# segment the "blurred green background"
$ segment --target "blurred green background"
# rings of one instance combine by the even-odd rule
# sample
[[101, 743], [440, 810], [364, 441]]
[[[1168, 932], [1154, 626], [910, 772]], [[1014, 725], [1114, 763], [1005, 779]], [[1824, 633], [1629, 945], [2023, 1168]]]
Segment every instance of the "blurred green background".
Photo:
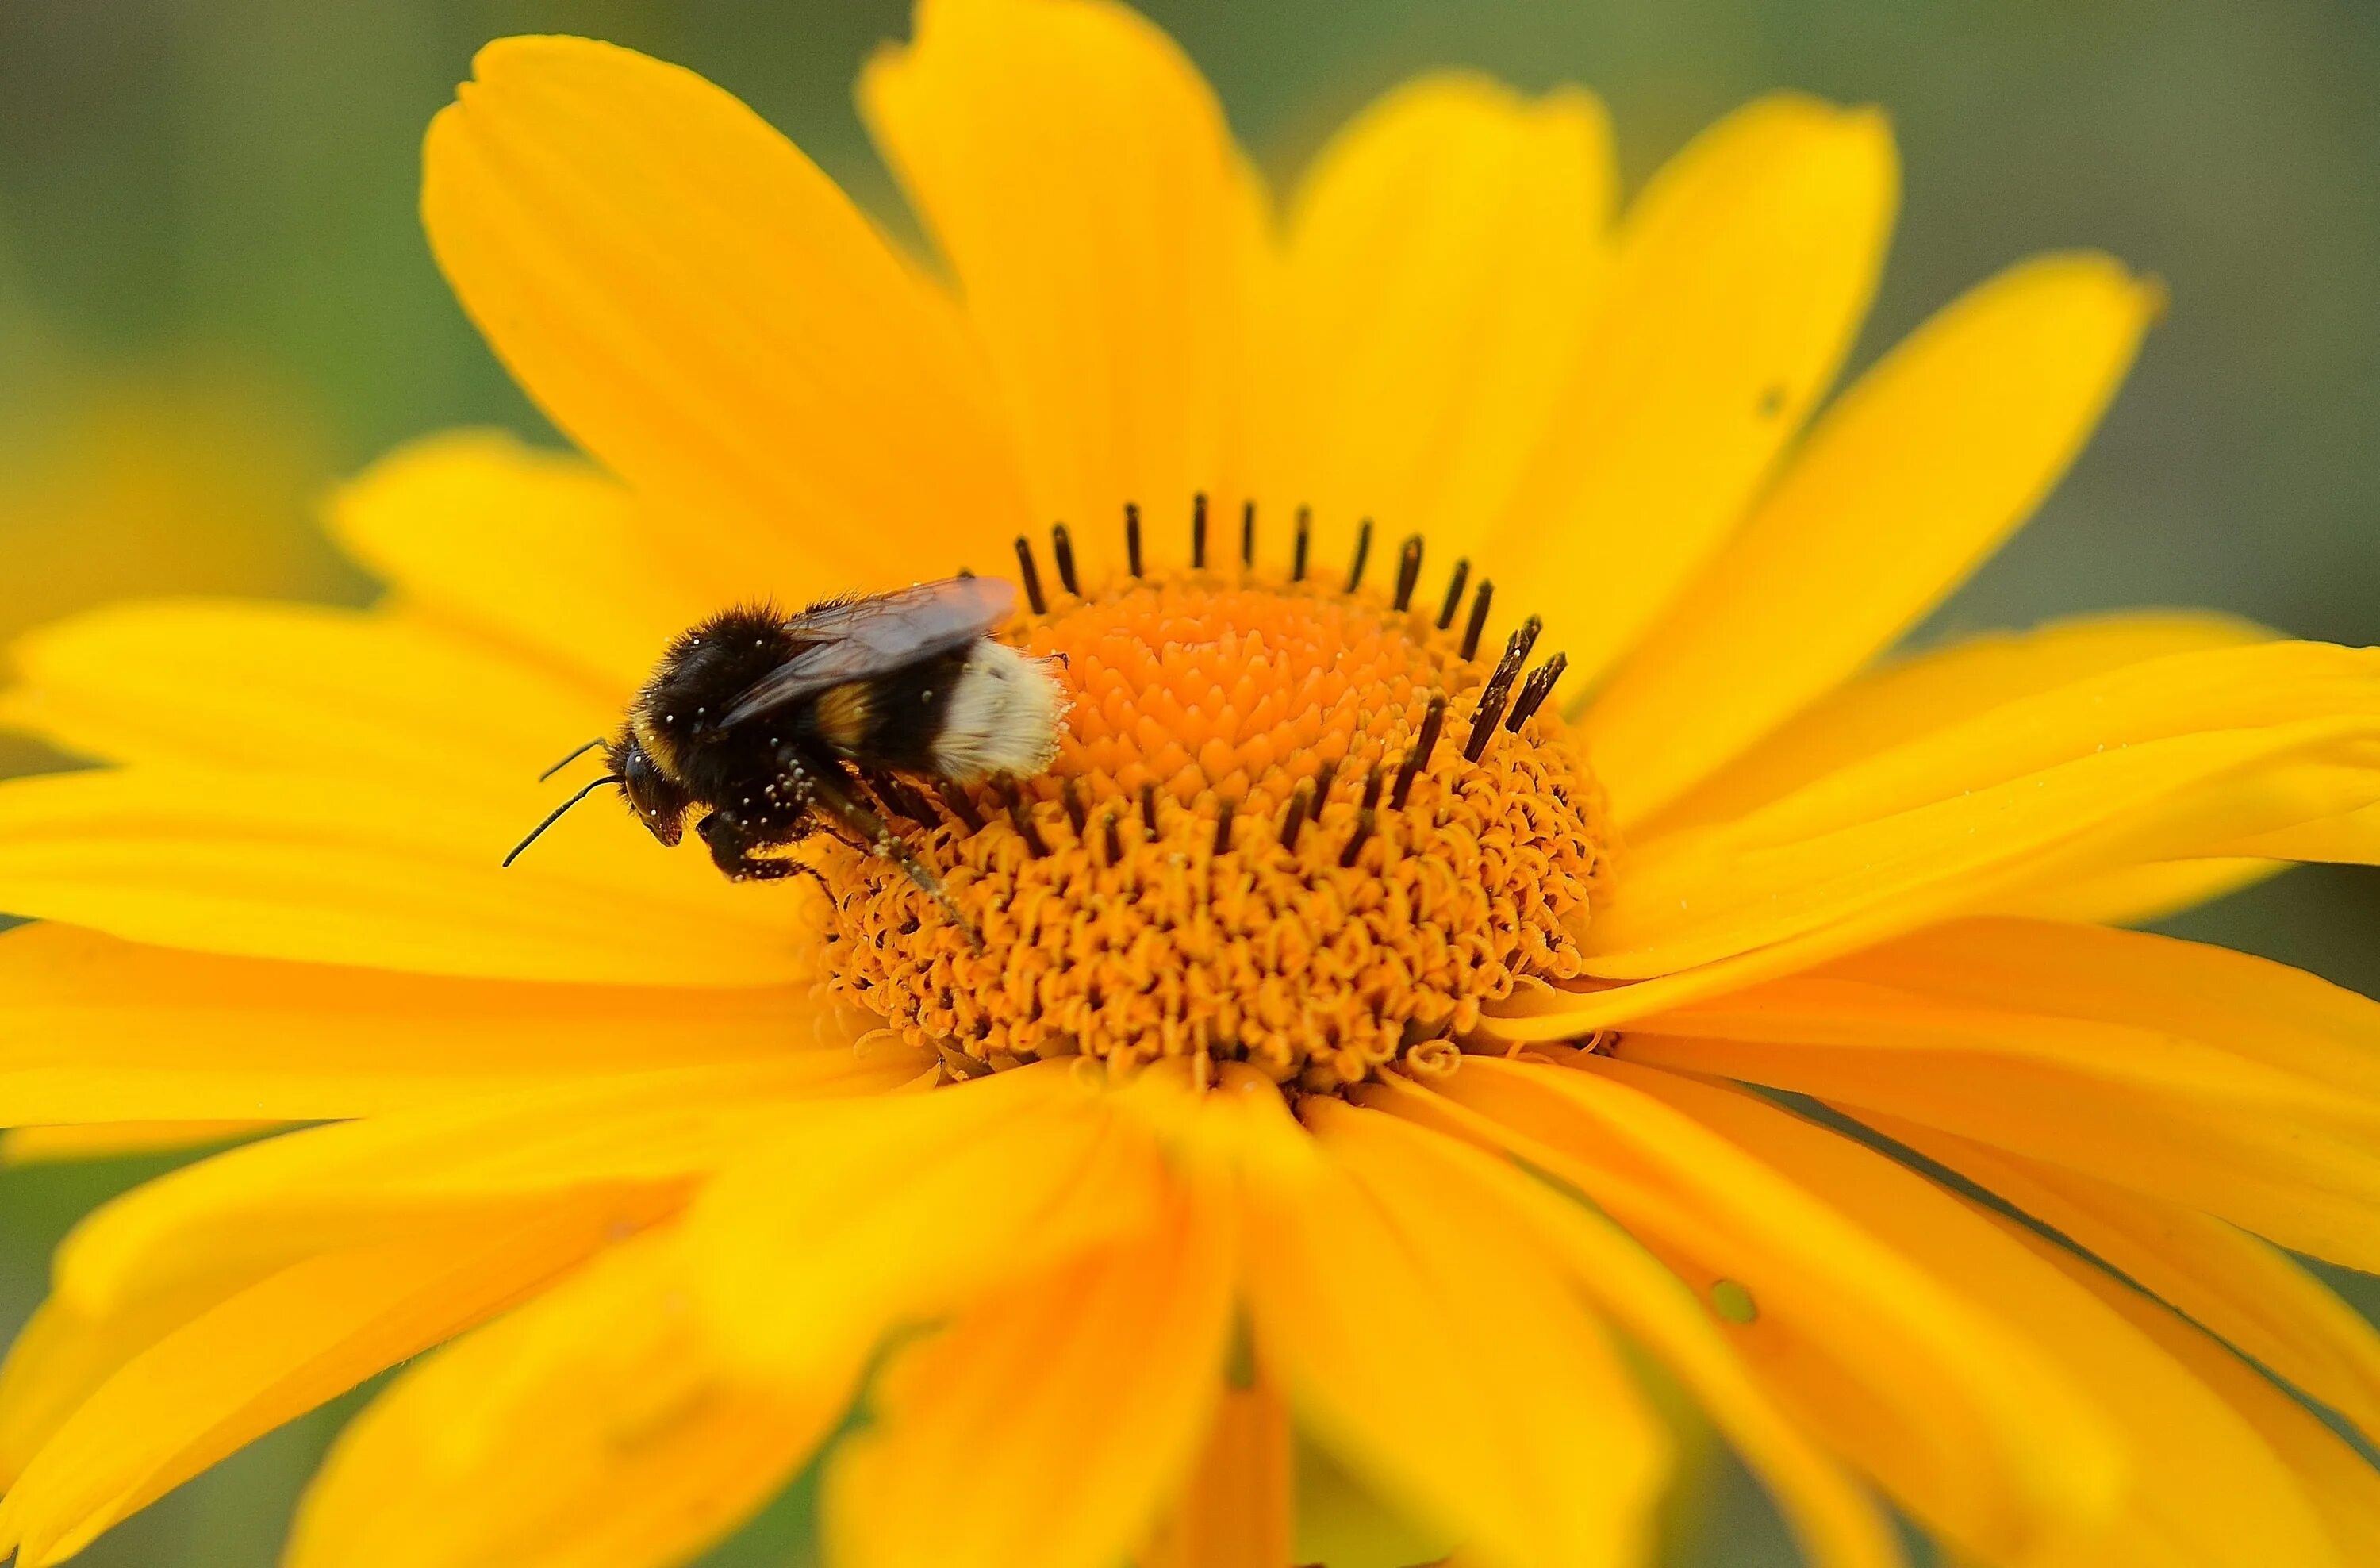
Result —
[[[2097, 244], [2167, 279], [2174, 302], [2098, 443], [2034, 524], [1920, 635], [2137, 602], [2217, 604], [2303, 636], [2380, 643], [2380, 6], [2355, 0], [1153, 0], [1147, 7], [1200, 62], [1278, 188], [1348, 113], [1414, 70], [1466, 63], [1533, 89], [1576, 79], [1607, 95], [1631, 185], [1704, 123], [1761, 90], [1787, 84], [1891, 110], [1907, 164], [1905, 211], [1864, 360], [1973, 281], [2035, 249]], [[748, 100], [878, 212], [898, 207], [852, 111], [848, 83], [873, 43], [906, 30], [901, 0], [0, 0], [0, 634], [117, 594], [195, 589], [362, 600], [371, 588], [314, 540], [310, 511], [323, 485], [398, 440], [443, 424], [494, 421], [544, 433], [466, 324], [431, 266], [414, 215], [419, 139], [482, 41], [512, 31], [565, 30], [599, 35], [693, 66]], [[103, 1541], [91, 1563], [238, 1568], [272, 1561], [289, 1502], [344, 1410], [331, 1410], [257, 1446]], [[2308, 869], [2177, 923], [2176, 930], [2282, 957], [2380, 994], [2380, 874]], [[47, 1250], [78, 1212], [164, 1164], [119, 1161], [0, 1173], [0, 1326], [13, 1326], [39, 1295]], [[1789, 1561], [1771, 1520], [1737, 1477], [1722, 1476], [1692, 1562], [1742, 1567]], [[721, 1557], [738, 1564], [781, 1561], [806, 1512], [795, 1496]], [[0, 769], [48, 761], [23, 747], [0, 752]]]

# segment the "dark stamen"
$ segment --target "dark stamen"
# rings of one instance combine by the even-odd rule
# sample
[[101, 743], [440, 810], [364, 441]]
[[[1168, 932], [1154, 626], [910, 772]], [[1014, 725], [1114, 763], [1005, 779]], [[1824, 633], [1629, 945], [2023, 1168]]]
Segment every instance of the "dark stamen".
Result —
[[1373, 832], [1376, 824], [1376, 812], [1367, 807], [1360, 812], [1355, 829], [1342, 850], [1338, 864], [1342, 869], [1352, 869], [1355, 864], [1360, 852]]
[[1124, 508], [1128, 567], [1131, 576], [1138, 579], [1143, 574], [1140, 515], [1136, 504], [1127, 503]]
[[1037, 859], [1048, 857], [1050, 851], [1028, 808], [1028, 803], [1025, 796], [1010, 785], [1006, 791], [1010, 814], [1015, 829], [1032, 857]]
[[1014, 542], [1022, 583], [1029, 607], [1035, 614], [1046, 614], [1047, 606], [1031, 545], [1026, 536], [1018, 536]]
[[1523, 725], [1547, 699], [1566, 667], [1566, 654], [1558, 652], [1545, 663], [1530, 674], [1506, 722], [1507, 732], [1517, 734]]
[[1481, 697], [1464, 754], [1466, 760], [1475, 763], [1480, 760], [1498, 721], [1502, 717], [1514, 683], [1539, 626], [1534, 617], [1512, 634]]
[[1244, 568], [1253, 568], [1256, 549], [1256, 504], [1252, 501], [1244, 502], [1241, 532], [1241, 558]]
[[1460, 655], [1465, 662], [1475, 658], [1488, 613], [1493, 592], [1493, 582], [1483, 577], [1477, 590], [1460, 650]]
[[1206, 562], [1208, 526], [1208, 498], [1204, 492], [1194, 494], [1192, 524], [1192, 565], [1194, 569], [1204, 569]]
[[1232, 833], [1237, 802], [1227, 798], [1221, 802], [1217, 820], [1212, 848], [1212, 853], [1218, 857], [1225, 853], [1231, 848]]
[[1368, 816], [1377, 807], [1382, 792], [1384, 778], [1381, 767], [1376, 763], [1369, 772], [1362, 798], [1362, 811]]
[[1293, 793], [1285, 814], [1279, 842], [1286, 848], [1293, 848], [1304, 825], [1310, 801], [1310, 786], [1301, 784]]
[[1062, 780], [1061, 785], [1061, 800], [1078, 842], [1085, 836], [1087, 818], [1074, 779], [1070, 777]]
[[1112, 866], [1120, 863], [1123, 857], [1123, 848], [1121, 845], [1115, 809], [1110, 808], [1103, 817], [1103, 833], [1108, 864]]
[[1069, 594], [1080, 598], [1080, 593], [1069, 531], [1063, 523], [1053, 525], [1051, 531], [1053, 554], [1061, 582]]
[[1466, 557], [1456, 562], [1446, 595], [1436, 623], [1437, 628], [1442, 631], [1449, 628], [1460, 605], [1471, 566]]
[[1402, 810], [1405, 808], [1414, 782], [1427, 766], [1440, 735], [1446, 709], [1446, 698], [1441, 694], [1432, 696], [1415, 741], [1400, 769], [1390, 800], [1391, 809]]
[[1153, 839], [1159, 833], [1158, 802], [1156, 785], [1152, 783], [1145, 783], [1141, 788], [1140, 800], [1142, 818], [1148, 835]]
[[1542, 618], [1533, 614], [1527, 618], [1514, 635], [1520, 648], [1520, 657], [1524, 662], [1533, 649], [1536, 641], [1543, 629]]
[[1332, 789], [1338, 766], [1337, 760], [1324, 762], [1318, 771], [1316, 777], [1315, 814], [1318, 822], [1323, 805], [1327, 804]]
[[1392, 608], [1400, 614], [1407, 610], [1420, 574], [1422, 563], [1423, 542], [1421, 536], [1417, 534], [1408, 537], [1402, 544]]
[[1361, 522], [1347, 581], [1344, 591], [1353, 594], [1360, 584], [1366, 564], [1373, 529], [1372, 521], [1367, 517]]
[[938, 792], [944, 807], [972, 832], [980, 832], [986, 824], [968, 796], [955, 785], [946, 782], [941, 784]]
[[1293, 565], [1292, 582], [1303, 582], [1305, 577], [1309, 552], [1311, 515], [1311, 508], [1301, 504], [1296, 514], [1296, 529]]

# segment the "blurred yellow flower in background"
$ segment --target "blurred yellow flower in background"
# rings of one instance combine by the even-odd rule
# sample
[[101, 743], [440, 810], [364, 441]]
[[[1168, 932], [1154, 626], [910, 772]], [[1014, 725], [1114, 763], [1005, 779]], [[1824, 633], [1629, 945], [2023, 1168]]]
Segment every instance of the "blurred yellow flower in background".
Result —
[[[295, 1565], [663, 1564], [696, 1555], [821, 1454], [829, 1560], [853, 1566], [1386, 1563], [1448, 1550], [1506, 1568], [1645, 1562], [1677, 1447], [1647, 1383], [1682, 1387], [1767, 1484], [1815, 1562], [1898, 1562], [1884, 1499], [1979, 1562], [2350, 1563], [2380, 1548], [2380, 1484], [2357, 1453], [2246, 1359], [2380, 1433], [2380, 1338], [2276, 1246], [2380, 1267], [2380, 1006], [2276, 964], [2108, 925], [2293, 859], [2372, 860], [2380, 789], [2380, 657], [2184, 612], [2102, 616], [1876, 661], [2031, 512], [2096, 425], [2160, 299], [2100, 254], [2026, 261], [1952, 303], [1829, 402], [1891, 229], [1898, 170], [1880, 115], [1779, 95], [1706, 131], [1616, 218], [1606, 127], [1592, 99], [1436, 77], [1389, 96], [1327, 148], [1276, 224], [1202, 80], [1147, 22], [1096, 0], [928, 0], [914, 43], [870, 66], [861, 103], [949, 272], [938, 282], [743, 105], [684, 70], [580, 39], [500, 42], [431, 132], [423, 209], [442, 266], [501, 358], [595, 465], [467, 432], [395, 454], [336, 499], [334, 536], [392, 587], [377, 611], [198, 602], [107, 609], [27, 638], [11, 719], [102, 768], [0, 789], [0, 907], [42, 921], [0, 939], [0, 1123], [62, 1128], [321, 1122], [189, 1166], [96, 1212], [60, 1252], [55, 1293], [0, 1372], [0, 1542], [45, 1565], [279, 1422], [420, 1353], [344, 1436], [299, 1517]], [[984, 948], [876, 859], [827, 845], [813, 885], [735, 886], [614, 814], [573, 817], [510, 872], [495, 857], [549, 802], [538, 766], [616, 717], [668, 637], [729, 601], [880, 588], [1014, 553], [1030, 609], [1012, 635], [1064, 662], [1075, 706], [1057, 768], [1016, 792], [895, 801]], [[1397, 1542], [1327, 1535], [1319, 1483], [1336, 1477]], [[1990, 1191], [2094, 1256], [2059, 1246], [1939, 1174]]]
[[[0, 410], [0, 555], [8, 563], [0, 602], [0, 635], [9, 638], [43, 623], [115, 599], [164, 593], [240, 594], [293, 598], [353, 597], [358, 576], [325, 544], [312, 514], [330, 470], [327, 454], [300, 408], [237, 371], [190, 365], [109, 371], [67, 366], [27, 376], [20, 362]], [[0, 736], [0, 772], [21, 771], [46, 759], [28, 742]]]

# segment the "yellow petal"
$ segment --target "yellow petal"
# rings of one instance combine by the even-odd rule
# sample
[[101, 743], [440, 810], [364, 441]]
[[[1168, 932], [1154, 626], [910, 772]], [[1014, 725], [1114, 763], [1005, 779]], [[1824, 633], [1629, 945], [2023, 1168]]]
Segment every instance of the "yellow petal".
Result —
[[[195, 1119], [319, 1120], [382, 1113], [407, 1106], [609, 1076], [766, 1056], [812, 1039], [823, 1025], [808, 987], [683, 990], [638, 986], [522, 985], [226, 957], [137, 945], [74, 928], [37, 923], [0, 935], [0, 1123], [116, 1124], [118, 1147], [130, 1147], [129, 1125], [189, 1126]], [[56, 1148], [74, 1128], [18, 1126]]]
[[2278, 1071], [2325, 1083], [2362, 1100], [2380, 1096], [2380, 1003], [2287, 965], [2216, 946], [2141, 932], [2087, 930], [2028, 920], [1998, 918], [1960, 922], [1923, 931], [1830, 965], [1828, 975], [1984, 1007], [2011, 1007], [2150, 1030], [2210, 1043]]
[[1492, 542], [1494, 571], [1548, 618], [1548, 645], [1567, 651], [1573, 678], [1592, 680], [1638, 637], [1727, 536], [1779, 453], [1833, 379], [1874, 291], [1896, 204], [1898, 171], [1889, 132], [1881, 115], [1782, 94], [1755, 103], [1706, 131], [1656, 176], [1623, 220], [1611, 276], [1574, 376]]
[[1416, 1129], [1407, 1133], [1378, 1117], [1350, 1124], [1339, 1136], [1402, 1144], [1404, 1157], [1429, 1170], [1451, 1199], [1523, 1220], [1549, 1255], [1563, 1262], [1575, 1288], [1588, 1295], [1633, 1340], [1663, 1363], [1772, 1489], [1810, 1562], [1823, 1568], [1897, 1565], [1902, 1562], [1891, 1527], [1872, 1499], [1773, 1401], [1722, 1335], [1713, 1316], [1681, 1281], [1627, 1234], [1586, 1205], [1563, 1201], [1554, 1189], [1503, 1162], [1478, 1159], [1446, 1138], [1417, 1130], [1436, 1124], [1462, 1137], [1472, 1129], [1444, 1116], [1443, 1103], [1423, 1091], [1402, 1088], [1372, 1100], [1380, 1110], [1412, 1118]]
[[929, 1319], [1148, 1222], [1159, 1181], [1155, 1152], [1144, 1137], [1114, 1126], [1061, 1064], [1004, 1073], [928, 1094], [836, 1104], [831, 1113], [795, 1121], [774, 1145], [742, 1159], [707, 1186], [688, 1223], [698, 1295], [730, 1352], [753, 1365], [795, 1375], [872, 1344], [890, 1330]]
[[1279, 1391], [1260, 1376], [1252, 1387], [1225, 1391], [1194, 1468], [1153, 1544], [1137, 1559], [1142, 1568], [1229, 1568], [1291, 1562], [1299, 1513], [1288, 1412]]
[[653, 843], [618, 802], [591, 799], [507, 869], [500, 860], [556, 797], [527, 778], [504, 798], [483, 792], [427, 793], [406, 777], [331, 780], [238, 772], [143, 768], [43, 776], [0, 785], [0, 911], [81, 925], [133, 941], [233, 954], [493, 978], [710, 987], [782, 983], [801, 976], [795, 886], [728, 883], [697, 849], [673, 853]]
[[40, 630], [14, 649], [24, 684], [7, 696], [0, 712], [70, 753], [113, 761], [346, 777], [402, 775], [441, 791], [502, 788], [534, 777], [577, 738], [616, 728], [619, 708], [522, 661], [411, 618], [316, 606], [224, 601], [115, 605]]
[[870, 1400], [868, 1424], [835, 1453], [824, 1493], [825, 1536], [832, 1561], [856, 1568], [899, 1568], [929, 1562], [946, 1568], [1111, 1568], [1147, 1538], [1160, 1502], [1189, 1470], [1220, 1393], [1233, 1297], [1233, 1265], [1223, 1216], [1178, 1203], [1146, 1229], [962, 1310], [951, 1330], [901, 1354]]
[[2280, 1250], [2204, 1212], [2137, 1196], [2118, 1186], [1892, 1118], [1877, 1118], [1878, 1130], [1975, 1183], [2073, 1241], [2141, 1286], [2370, 1432], [2380, 1429], [2380, 1332], [2323, 1282]]
[[2120, 1465], [2106, 1426], [2035, 1345], [1960, 1296], [1955, 1281], [1932, 1277], [1822, 1197], [1662, 1100], [1665, 1076], [1592, 1059], [1589, 1072], [1473, 1057], [1441, 1089], [1476, 1119], [1475, 1127], [1524, 1160], [1572, 1184], [1703, 1291], [1727, 1281], [1748, 1292], [1757, 1316], [1727, 1331], [1730, 1343], [1789, 1410], [1899, 1498], [1956, 1538], [2013, 1556], [2070, 1521], [2095, 1518], [2112, 1505]]
[[434, 252], [463, 304], [520, 383], [560, 427], [650, 502], [666, 507], [680, 547], [738, 565], [753, 592], [797, 597], [850, 586], [853, 576], [905, 582], [968, 529], [1021, 521], [1019, 492], [987, 392], [953, 313], [820, 171], [743, 104], [691, 73], [611, 45], [569, 37], [501, 39], [475, 57], [473, 79], [432, 123], [426, 144], [422, 209]]
[[2071, 922], [2124, 925], [2149, 924], [2267, 880], [2288, 867], [2286, 861], [2235, 857], [2147, 862], [2048, 887], [2026, 890], [1994, 908], [1993, 913]]
[[[1234, 505], [1245, 486], [1241, 412], [1264, 238], [1263, 200], [1232, 145], [1217, 103], [1193, 66], [1151, 22], [1107, 0], [924, 0], [917, 8], [914, 43], [883, 51], [864, 72], [858, 96], [870, 130], [949, 264], [1014, 421], [1035, 518], [1069, 520], [1087, 555], [1111, 557], [1120, 507], [1129, 500], [1148, 506], [1158, 537], [1172, 540], [1196, 490]], [[971, 520], [1006, 523], [979, 505]]]
[[1853, 764], [1733, 821], [1674, 833], [1639, 845], [1588, 938], [1591, 973], [1621, 979], [1664, 974], [1835, 928], [1897, 922], [1901, 930], [1953, 911], [1990, 906], [2015, 889], [2128, 864], [2213, 851], [2225, 840], [2359, 808], [2380, 796], [2380, 771], [2369, 765], [2380, 728], [2380, 653], [2310, 643], [2274, 643], [2153, 660], [2013, 703]]
[[233, 1141], [286, 1124], [279, 1120], [146, 1120], [12, 1126], [0, 1133], [0, 1166], [13, 1166], [187, 1150]]
[[484, 1224], [324, 1254], [274, 1273], [181, 1326], [124, 1364], [55, 1429], [0, 1503], [0, 1548], [13, 1543], [25, 1568], [42, 1568], [78, 1551], [100, 1532], [260, 1435], [408, 1355], [413, 1355], [494, 1312], [588, 1253], [604, 1234], [601, 1222], [574, 1208], [525, 1222]]
[[605, 1198], [625, 1222], [643, 1223], [679, 1207], [690, 1185], [800, 1124], [806, 1098], [875, 1093], [917, 1068], [905, 1052], [874, 1064], [843, 1052], [787, 1052], [782, 1061], [621, 1077], [420, 1108], [289, 1134], [186, 1167], [111, 1201], [85, 1219], [61, 1247], [55, 1266], [58, 1294], [97, 1312], [180, 1282], [236, 1277], [321, 1248], [419, 1225], [422, 1216], [452, 1209], [536, 1208], [573, 1190]]
[[2017, 921], [1974, 921], [1923, 934], [1808, 975], [1651, 1017], [1631, 1029], [1619, 1049], [1631, 1058], [1786, 1088], [1934, 1127], [2163, 1200], [2218, 1215], [2296, 1248], [2366, 1267], [2380, 1261], [2380, 1159], [2370, 1153], [2380, 1130], [2380, 1004], [2266, 960], [2154, 935]]
[[463, 431], [425, 437], [385, 456], [331, 496], [327, 523], [340, 545], [393, 585], [399, 602], [548, 657], [619, 702], [643, 681], [670, 638], [709, 613], [766, 590], [753, 565], [688, 553], [662, 517], [582, 459], [530, 448], [501, 432]]
[[1262, 1364], [1281, 1377], [1304, 1426], [1339, 1459], [1379, 1490], [1466, 1538], [1482, 1562], [1511, 1565], [1637, 1563], [1669, 1460], [1667, 1440], [1645, 1410], [1602, 1328], [1504, 1215], [1439, 1189], [1429, 1166], [1347, 1129], [1373, 1113], [1332, 1104], [1318, 1108], [1317, 1128], [1334, 1161], [1327, 1176], [1287, 1196], [1251, 1183], [1248, 1280], [1251, 1312]]
[[2055, 1568], [2101, 1568], [2180, 1562], [2252, 1568], [2284, 1562], [2316, 1568], [2336, 1562], [2321, 1526], [2289, 1473], [2255, 1428], [2180, 1363], [2065, 1272], [2049, 1244], [1846, 1137], [1747, 1095], [1662, 1074], [1636, 1072], [1630, 1077], [1779, 1170], [2031, 1343], [2117, 1427], [2131, 1477], [2118, 1513], [2099, 1525], [2061, 1533], [2022, 1562]]
[[1312, 503], [1323, 525], [1322, 549], [1360, 517], [1376, 517], [1392, 537], [1416, 531], [1449, 560], [1471, 551], [1506, 503], [1581, 352], [1581, 339], [1609, 258], [1613, 173], [1607, 115], [1593, 97], [1566, 88], [1533, 103], [1484, 77], [1452, 73], [1425, 78], [1392, 91], [1350, 122], [1315, 161], [1291, 211], [1279, 312], [1281, 374], [1251, 391], [1281, 396], [1257, 432], [1269, 451], [1263, 493], [1278, 504]]
[[2228, 853], [2252, 856], [2268, 856], [2283, 859], [2366, 865], [2380, 864], [2380, 809], [2366, 808], [2254, 835], [2223, 846]]
[[1626, 1058], [1685, 1073], [1726, 1076], [1811, 1095], [1841, 1106], [1908, 1119], [2225, 1218], [2295, 1248], [2368, 1269], [2380, 1259], [2380, 1100], [2355, 1099], [2182, 1037], [2116, 1025], [2078, 1022], [2010, 1007], [1966, 1007], [1852, 982], [1792, 978], [1633, 1025], [1617, 1049]]
[[2221, 1397], [2259, 1433], [2319, 1515], [2342, 1563], [2380, 1561], [2380, 1471], [2296, 1401], [2239, 1358], [2123, 1283], [2073, 1258], [2044, 1248], [2045, 1255], [2120, 1314]]
[[475, 1331], [400, 1377], [344, 1433], [305, 1497], [284, 1562], [293, 1568], [671, 1568], [693, 1557], [755, 1511], [793, 1474], [844, 1411], [858, 1368], [801, 1387], [741, 1380], [718, 1365], [689, 1309], [675, 1234], [664, 1230], [630, 1241], [518, 1310]]
[[2028, 517], [2080, 451], [2129, 367], [2162, 295], [2103, 255], [2082, 253], [2036, 259], [2010, 269], [1938, 313], [1852, 386], [1826, 414], [1720, 558], [1670, 608], [1589, 711], [1587, 738], [1621, 823], [1638, 822], [1846, 678], [1906, 631]]
[[1990, 632], [1895, 661], [1841, 688], [1808, 709], [1639, 829], [1646, 837], [1738, 817], [1852, 764], [2018, 700], [2154, 658], [2270, 639], [2273, 634], [2244, 621], [2209, 612], [2123, 612], [2063, 619], [2023, 632]]

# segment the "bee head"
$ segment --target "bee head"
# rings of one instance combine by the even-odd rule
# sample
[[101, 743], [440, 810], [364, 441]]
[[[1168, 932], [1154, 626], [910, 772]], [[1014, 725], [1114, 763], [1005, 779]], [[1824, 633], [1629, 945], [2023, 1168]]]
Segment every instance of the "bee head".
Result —
[[617, 773], [622, 793], [639, 820], [666, 846], [675, 846], [682, 839], [686, 814], [692, 805], [691, 796], [646, 750], [632, 731], [625, 731], [606, 750], [613, 773]]

